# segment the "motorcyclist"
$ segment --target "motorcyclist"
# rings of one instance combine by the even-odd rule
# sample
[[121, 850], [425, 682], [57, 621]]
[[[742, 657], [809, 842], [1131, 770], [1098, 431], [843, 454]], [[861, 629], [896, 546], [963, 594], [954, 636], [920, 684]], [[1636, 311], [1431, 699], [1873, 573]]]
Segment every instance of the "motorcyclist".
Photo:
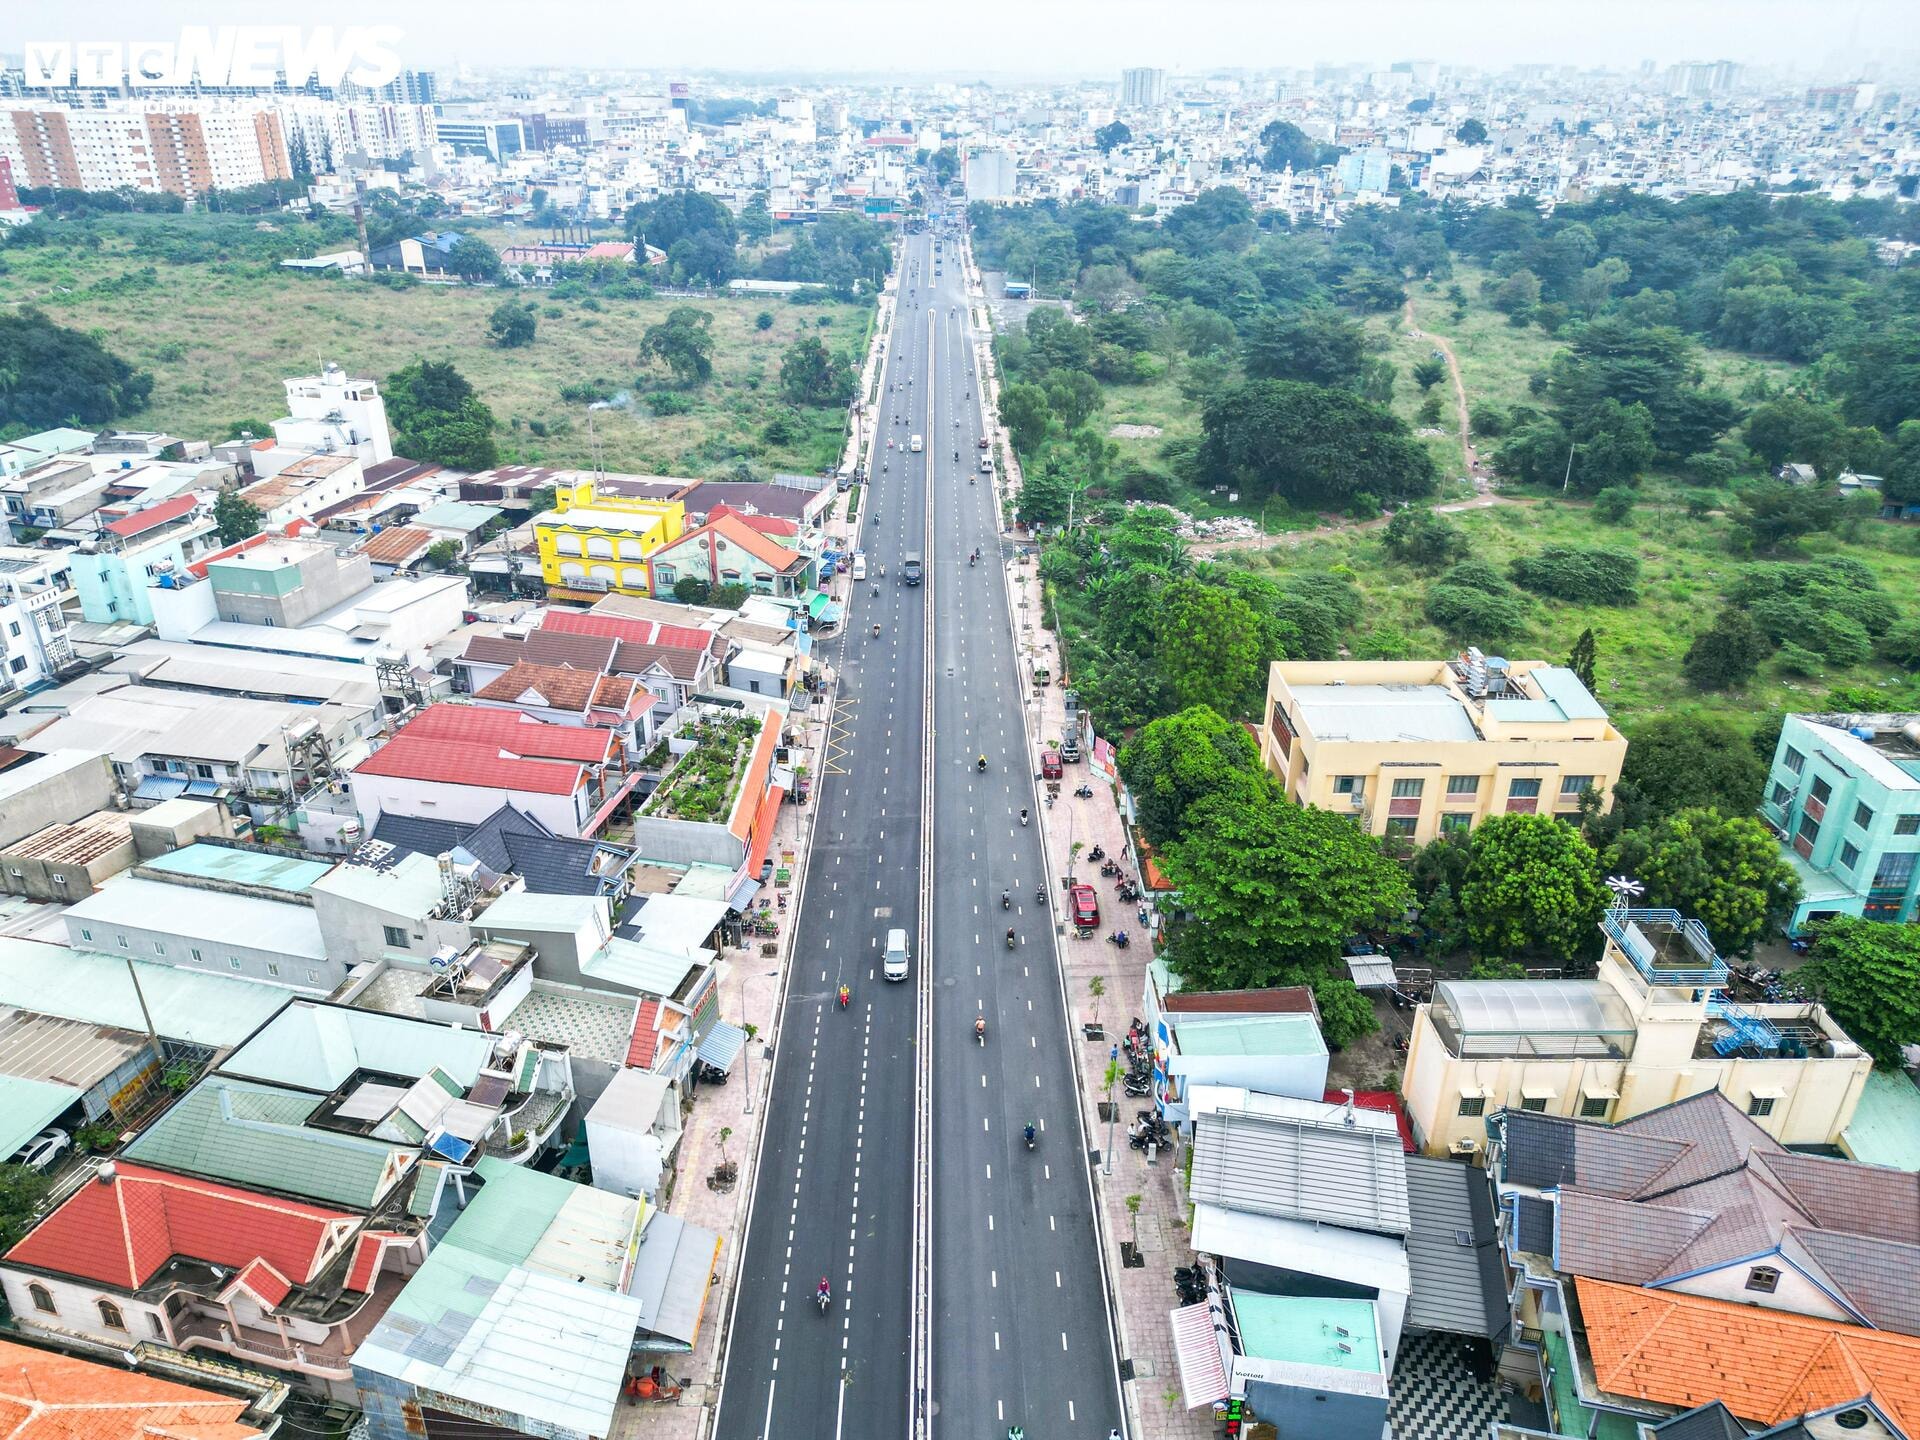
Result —
[[984, 772], [987, 768], [988, 764], [987, 757], [982, 753], [977, 758], [977, 767], [979, 771]]
[[1030, 1148], [1035, 1143], [1036, 1135], [1036, 1130], [1034, 1124], [1030, 1122], [1025, 1125], [1023, 1133], [1025, 1141]]
[[1010, 908], [1010, 888], [1003, 888], [1002, 900], [1004, 909]]
[[977, 1038], [983, 1039], [986, 1031], [986, 1023], [983, 1014], [976, 1018], [974, 1029]]
[[831, 1301], [831, 1288], [828, 1278], [823, 1276], [818, 1285], [816, 1294], [819, 1299], [826, 1301]]
[[1023, 807], [1020, 813], [1021, 825], [1026, 826], [1029, 822], [1029, 810]]
[[1016, 941], [1016, 933], [1014, 927], [1009, 927], [1006, 933], [1006, 941], [1009, 948], [1013, 948]]
[[850, 999], [850, 989], [846, 984], [842, 984], [838, 992], [838, 1001], [840, 1008], [844, 1009], [848, 1006]]
[[877, 621], [872, 628], [872, 634], [874, 638], [879, 638], [881, 631], [881, 626]]

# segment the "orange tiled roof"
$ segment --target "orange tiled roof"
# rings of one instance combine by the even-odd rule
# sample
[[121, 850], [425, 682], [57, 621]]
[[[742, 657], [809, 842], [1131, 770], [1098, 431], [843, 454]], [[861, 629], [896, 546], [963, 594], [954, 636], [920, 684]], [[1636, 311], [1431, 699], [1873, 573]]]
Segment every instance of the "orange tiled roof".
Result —
[[187, 1440], [248, 1440], [262, 1432], [239, 1421], [250, 1402], [65, 1354], [51, 1352], [0, 1340], [0, 1434], [11, 1440]]
[[1770, 1426], [1821, 1409], [1869, 1396], [1908, 1434], [1920, 1427], [1920, 1338], [1741, 1304], [1581, 1278], [1575, 1282], [1596, 1381], [1603, 1392], [1690, 1408], [1718, 1398], [1741, 1419]]

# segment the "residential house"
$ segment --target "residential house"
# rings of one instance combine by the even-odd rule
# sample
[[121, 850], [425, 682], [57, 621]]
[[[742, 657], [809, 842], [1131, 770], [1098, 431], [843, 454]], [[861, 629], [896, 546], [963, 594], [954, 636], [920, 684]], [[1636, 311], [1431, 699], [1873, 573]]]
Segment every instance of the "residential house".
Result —
[[1790, 715], [1784, 719], [1759, 812], [1781, 840], [1783, 856], [1800, 876], [1802, 894], [1787, 928], [1795, 935], [1811, 923], [1839, 913], [1899, 924], [1920, 918], [1920, 714], [1874, 716]]
[[617, 910], [625, 898], [634, 855], [628, 848], [604, 840], [557, 836], [534, 817], [505, 804], [476, 825], [417, 816], [382, 815], [369, 837], [402, 852], [434, 858], [442, 854], [466, 854], [496, 876], [517, 875], [529, 892], [539, 894], [604, 895]]
[[1820, 1004], [1801, 1002], [1740, 1006], [1724, 998], [1728, 970], [1702, 925], [1673, 911], [1614, 908], [1603, 917], [1604, 950], [1592, 980], [1443, 981], [1415, 1014], [1402, 1090], [1417, 1139], [1428, 1153], [1472, 1155], [1485, 1145], [1485, 1117], [1503, 1109], [1590, 1119], [1624, 1120], [1691, 1095], [1718, 1089], [1784, 1145], [1832, 1145], [1848, 1127], [1872, 1065]]
[[440, 704], [421, 711], [353, 770], [349, 778], [354, 805], [368, 833], [383, 814], [418, 815], [477, 824], [508, 803], [536, 817], [556, 835], [578, 837], [595, 833], [627, 797], [637, 776], [627, 769], [620, 734], [602, 727], [550, 723], [526, 715], [480, 707]]
[[96, 749], [48, 747], [27, 760], [0, 769], [0, 845], [10, 845], [49, 826], [71, 822], [112, 805], [119, 792], [112, 760]]
[[52, 682], [77, 662], [63, 605], [71, 593], [73, 552], [0, 546], [0, 694], [34, 689]]
[[374, 577], [385, 578], [394, 574], [412, 571], [424, 560], [426, 553], [436, 542], [436, 536], [426, 529], [407, 524], [374, 529], [366, 538], [355, 546], [355, 552], [368, 558]]
[[426, 530], [435, 542], [448, 541], [454, 543], [461, 558], [468, 556], [489, 527], [504, 519], [504, 511], [495, 507], [460, 501], [442, 501], [422, 509], [413, 517], [412, 525]]
[[339, 365], [328, 361], [318, 375], [293, 377], [285, 381], [288, 414], [272, 425], [278, 447], [291, 452], [354, 454], [368, 468], [382, 465], [394, 459], [385, 407], [377, 383], [370, 379], [349, 377]]
[[[697, 1343], [712, 1278], [718, 1271], [719, 1234], [659, 1211], [642, 1198], [622, 1196], [482, 1158], [475, 1168], [465, 1206], [373, 1334], [354, 1356], [354, 1373], [371, 1440], [407, 1440], [443, 1425], [477, 1421], [511, 1433], [603, 1440], [613, 1431], [629, 1374], [689, 1353]], [[423, 1336], [462, 1336], [457, 1346], [423, 1344]]]
[[1144, 984], [1142, 1013], [1153, 1058], [1153, 1101], [1170, 1123], [1182, 1126], [1189, 1121], [1188, 1094], [1193, 1085], [1241, 1087], [1263, 1093], [1319, 1102], [1326, 1089], [1328, 1053], [1321, 1036], [1311, 988], [1303, 986], [1220, 992], [1182, 992], [1163, 963], [1150, 964]]
[[9, 1415], [9, 1440], [73, 1440], [82, 1434], [93, 1440], [149, 1440], [160, 1436], [193, 1437], [197, 1440], [250, 1440], [276, 1432], [289, 1391], [284, 1384], [239, 1369], [217, 1376], [183, 1370], [176, 1379], [8, 1340], [0, 1340], [0, 1411]]
[[[0, 479], [12, 478], [58, 456], [80, 454], [87, 451], [95, 439], [94, 431], [65, 427], [59, 427], [6, 442], [0, 442]], [[5, 498], [13, 493], [0, 484], [0, 522], [21, 523], [20, 514]]]
[[220, 548], [221, 543], [211, 509], [198, 494], [185, 494], [106, 522], [97, 534], [70, 552], [73, 582], [85, 619], [95, 624], [153, 625], [155, 617], [149, 597], [151, 589], [164, 578], [184, 573], [190, 565]]
[[[582, 673], [629, 677], [651, 698], [635, 719], [636, 744], [648, 748], [661, 727], [694, 695], [718, 683], [722, 668], [715, 647], [724, 643], [704, 632], [680, 626], [670, 630], [671, 643], [651, 643], [621, 638], [620, 634], [584, 634], [543, 623], [540, 628], [508, 627], [500, 634], [470, 634], [464, 652], [451, 662], [456, 693], [478, 694], [520, 663], [569, 668]], [[664, 627], [618, 626], [613, 628], [651, 634]], [[567, 612], [549, 611], [543, 620], [555, 620]]]
[[654, 551], [678, 538], [685, 526], [685, 506], [678, 500], [655, 500], [602, 492], [597, 481], [587, 480], [557, 490], [555, 508], [532, 519], [543, 577], [551, 594], [593, 597], [611, 590], [645, 595], [653, 592], [648, 560]]
[[795, 599], [816, 586], [818, 557], [783, 544], [754, 525], [750, 520], [729, 511], [662, 544], [650, 554], [653, 594], [669, 596], [680, 579], [695, 578], [715, 587], [739, 584], [756, 593]]
[[646, 723], [654, 708], [654, 696], [631, 677], [521, 661], [472, 695], [475, 706], [511, 710], [554, 723], [608, 728], [618, 733], [629, 757], [638, 760], [652, 737]]
[[130, 1030], [0, 1005], [0, 1153], [10, 1156], [45, 1128], [57, 1122], [71, 1129], [80, 1125], [123, 1123], [151, 1103], [164, 1063], [156, 1045], [143, 1030]]
[[72, 823], [59, 823], [0, 847], [0, 893], [19, 895], [40, 901], [66, 903], [92, 892], [114, 875], [133, 866], [138, 859], [128, 813], [114, 809], [98, 811]]
[[1470, 649], [1451, 661], [1275, 662], [1270, 668], [1265, 721], [1261, 733], [1262, 758], [1292, 799], [1353, 815], [1368, 830], [1403, 848], [1424, 845], [1440, 835], [1464, 832], [1490, 814], [1537, 813], [1574, 817], [1588, 791], [1607, 809], [1626, 753], [1626, 741], [1572, 670], [1538, 661], [1508, 661]]
[[296, 519], [313, 520], [320, 511], [364, 492], [366, 482], [365, 467], [357, 453], [304, 454], [240, 491], [240, 496], [260, 512], [261, 525], [267, 529], [280, 529]]
[[12, 537], [17, 539], [24, 528], [43, 532], [62, 529], [92, 513], [104, 501], [111, 477], [85, 456], [62, 455], [26, 469], [0, 483], [0, 496]]

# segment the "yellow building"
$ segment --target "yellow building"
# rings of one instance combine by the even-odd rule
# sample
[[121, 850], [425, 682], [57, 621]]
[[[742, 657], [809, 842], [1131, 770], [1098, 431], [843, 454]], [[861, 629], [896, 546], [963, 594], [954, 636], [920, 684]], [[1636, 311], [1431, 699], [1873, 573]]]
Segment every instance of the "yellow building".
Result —
[[1271, 667], [1261, 742], [1264, 761], [1292, 797], [1308, 805], [1353, 814], [1371, 832], [1407, 845], [1423, 845], [1440, 834], [1469, 829], [1485, 816], [1507, 813], [1575, 814], [1583, 791], [1595, 789], [1608, 809], [1628, 744], [1572, 670], [1536, 661], [1505, 661], [1470, 650], [1452, 661], [1276, 662]]
[[680, 500], [657, 500], [598, 494], [592, 480], [556, 489], [556, 508], [536, 517], [533, 524], [543, 578], [550, 591], [651, 595], [648, 556], [679, 537], [685, 526], [685, 506]]
[[1601, 922], [1606, 944], [1596, 978], [1589, 980], [1442, 981], [1415, 1014], [1402, 1093], [1417, 1141], [1430, 1154], [1472, 1155], [1485, 1147], [1486, 1117], [1503, 1108], [1609, 1122], [1625, 1120], [1695, 1094], [1717, 1089], [1777, 1140], [1786, 1145], [1834, 1145], [1850, 1123], [1872, 1068], [1871, 1058], [1843, 1033], [1821, 1005], [1803, 1002], [1742, 1005], [1711, 998], [1727, 984], [1727, 969], [1702, 925], [1671, 910], [1611, 909]]

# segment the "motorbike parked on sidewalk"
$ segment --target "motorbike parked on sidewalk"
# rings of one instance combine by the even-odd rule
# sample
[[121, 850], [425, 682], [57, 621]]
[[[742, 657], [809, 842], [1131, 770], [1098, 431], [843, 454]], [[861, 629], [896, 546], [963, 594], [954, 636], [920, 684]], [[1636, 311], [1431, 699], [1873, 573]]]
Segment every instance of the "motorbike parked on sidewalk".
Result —
[[1091, 786], [1083, 783], [1074, 792], [1075, 798], [1091, 798], [1094, 792]]

